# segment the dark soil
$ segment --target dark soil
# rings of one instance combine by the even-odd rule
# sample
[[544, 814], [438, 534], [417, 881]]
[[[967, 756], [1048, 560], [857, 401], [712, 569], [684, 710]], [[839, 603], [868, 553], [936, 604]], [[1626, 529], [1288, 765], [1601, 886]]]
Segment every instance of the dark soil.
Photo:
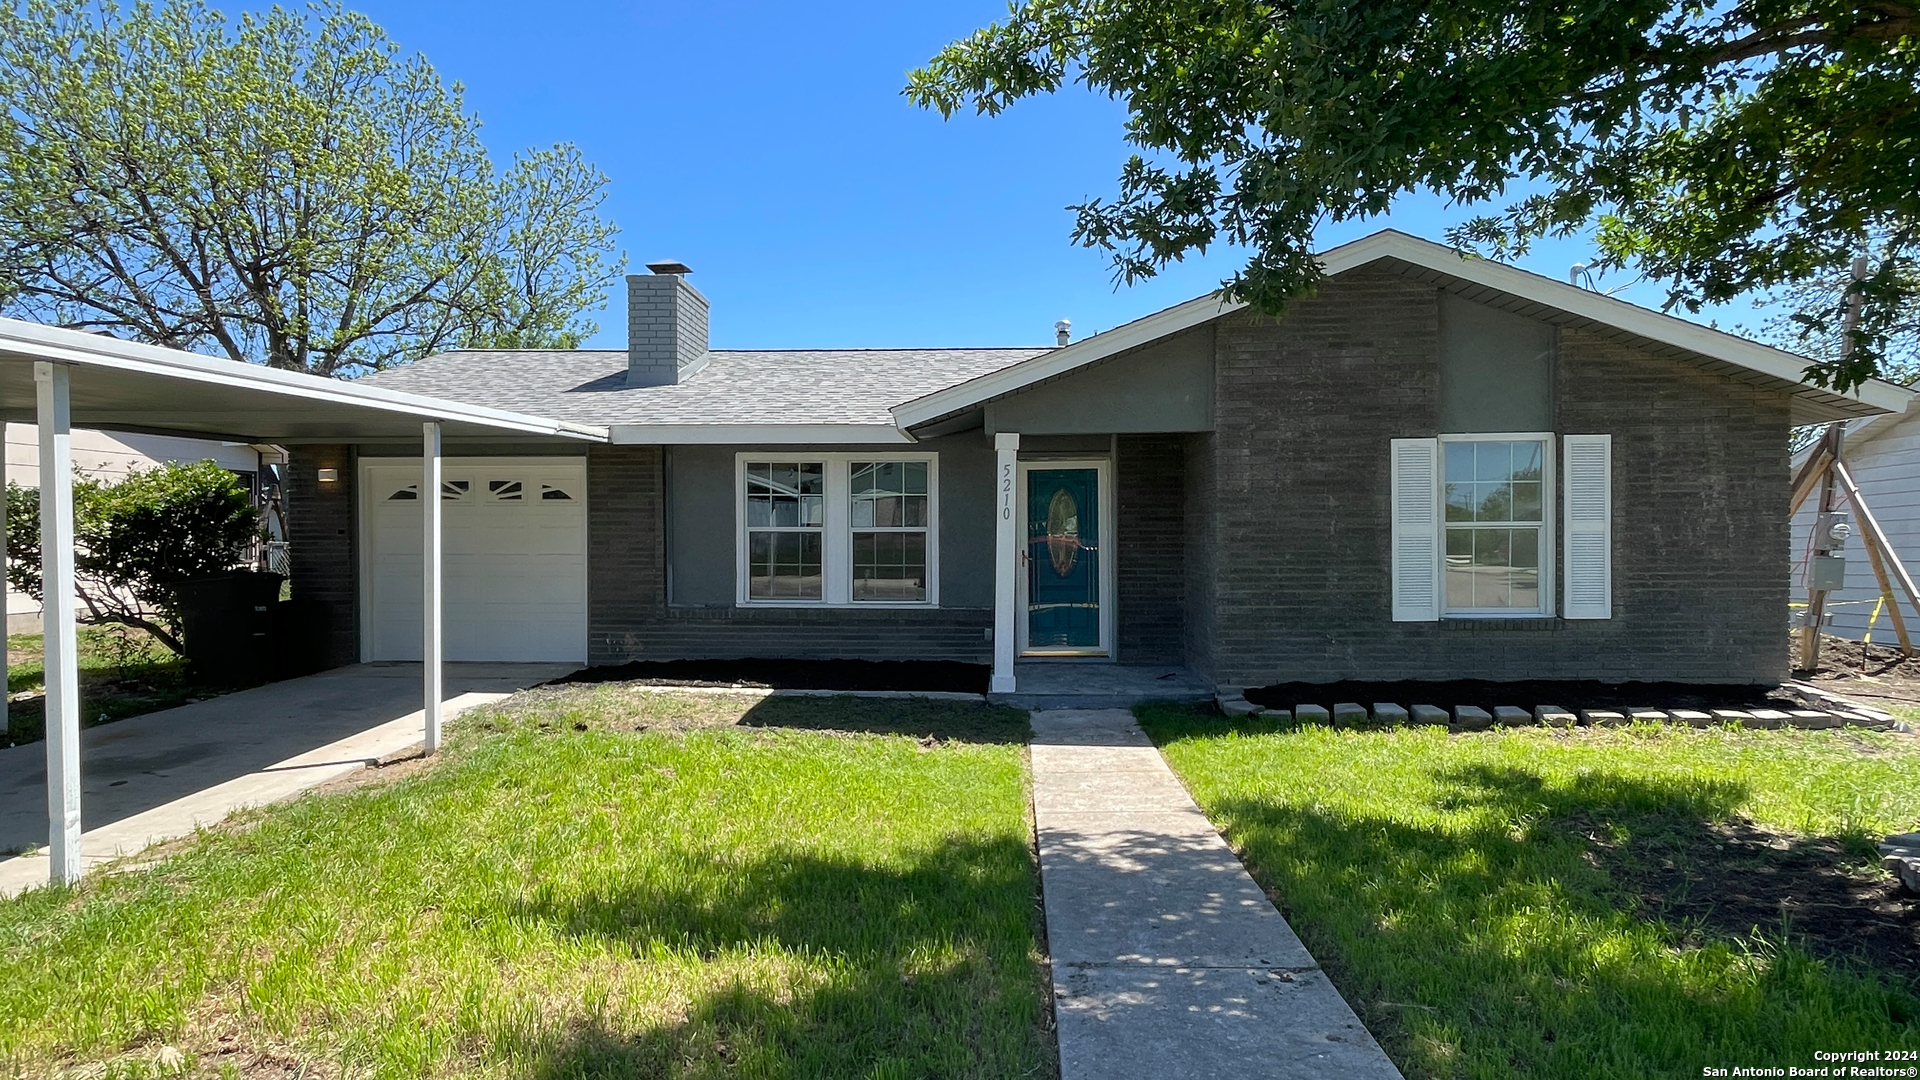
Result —
[[1452, 680], [1427, 682], [1406, 681], [1384, 682], [1289, 683], [1251, 689], [1244, 694], [1248, 701], [1263, 707], [1288, 708], [1301, 704], [1359, 703], [1389, 702], [1404, 705], [1429, 704], [1445, 708], [1462, 705], [1481, 707], [1490, 711], [1494, 706], [1532, 707], [1545, 704], [1570, 709], [1688, 708], [1693, 709], [1774, 707], [1802, 707], [1772, 687], [1654, 682], [1607, 683], [1596, 681], [1518, 681]]
[[1899, 883], [1840, 838], [1797, 836], [1738, 819], [1721, 825], [1660, 815], [1605, 823], [1582, 814], [1551, 823], [1586, 843], [1589, 863], [1607, 872], [1624, 906], [1667, 923], [1696, 944], [1703, 939], [1749, 939], [1756, 930], [1771, 938], [1786, 937], [1820, 958], [1860, 963], [1920, 990], [1920, 899], [1905, 893]]
[[1799, 634], [1792, 635], [1792, 655], [1796, 677], [1869, 705], [1885, 709], [1920, 707], [1920, 657], [1910, 658], [1902, 656], [1890, 631], [1882, 631], [1883, 640], [1871, 645], [1823, 634], [1818, 668], [1811, 672], [1800, 670]]
[[751, 659], [640, 661], [619, 665], [587, 668], [556, 681], [566, 683], [633, 682], [663, 686], [706, 686], [853, 691], [901, 691], [985, 693], [989, 686], [990, 666], [947, 661], [902, 661]]

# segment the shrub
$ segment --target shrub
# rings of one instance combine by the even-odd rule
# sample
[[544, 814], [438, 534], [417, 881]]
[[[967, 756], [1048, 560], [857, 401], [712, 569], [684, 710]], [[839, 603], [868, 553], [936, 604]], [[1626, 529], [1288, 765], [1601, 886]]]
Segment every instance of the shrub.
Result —
[[[77, 477], [74, 483], [75, 581], [77, 598], [86, 621], [143, 628], [176, 652], [183, 652], [178, 636], [179, 619], [172, 585], [179, 582], [241, 568], [260, 524], [247, 489], [234, 474], [211, 461], [188, 464], [168, 463], [109, 482]], [[7, 486], [7, 580], [16, 590], [42, 599], [39, 491], [10, 482]]]

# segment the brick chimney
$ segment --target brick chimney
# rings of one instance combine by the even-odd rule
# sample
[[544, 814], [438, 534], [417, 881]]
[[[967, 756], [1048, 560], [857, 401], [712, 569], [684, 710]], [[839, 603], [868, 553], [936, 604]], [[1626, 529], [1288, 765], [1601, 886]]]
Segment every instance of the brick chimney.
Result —
[[628, 275], [629, 366], [626, 384], [630, 386], [674, 385], [706, 365], [708, 354], [708, 300], [685, 280], [691, 269], [677, 261], [647, 263], [648, 275]]

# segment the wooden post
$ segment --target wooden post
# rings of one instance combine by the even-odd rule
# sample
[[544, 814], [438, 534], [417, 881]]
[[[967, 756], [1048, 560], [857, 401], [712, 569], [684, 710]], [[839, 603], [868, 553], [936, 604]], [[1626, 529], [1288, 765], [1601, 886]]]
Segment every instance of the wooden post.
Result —
[[[1894, 627], [1903, 655], [1912, 656], [1914, 651], [1897, 598], [1893, 593], [1887, 570], [1883, 562], [1883, 554], [1869, 531], [1862, 529], [1862, 542], [1879, 586], [1880, 592]], [[1861, 517], [1866, 517], [1865, 511], [1861, 510]]]
[[[1826, 591], [1810, 589], [1806, 624], [1803, 628], [1801, 657], [1803, 668], [1810, 671], [1817, 668]], [[1821, 473], [1819, 515], [1825, 515], [1833, 511], [1833, 478], [1836, 470], [1842, 470], [1842, 441], [1844, 425], [1841, 421], [1829, 424], [1823, 437], [1830, 460], [1826, 469]], [[1853, 334], [1857, 326], [1862, 298], [1857, 290], [1850, 288], [1848, 308], [1843, 321], [1840, 355], [1843, 362], [1853, 349]], [[1867, 274], [1867, 258], [1859, 255], [1851, 262], [1851, 281], [1857, 285]], [[1822, 538], [1816, 535], [1813, 539], [1814, 557], [1825, 555], [1830, 549], [1823, 546]], [[1810, 455], [1808, 466], [1812, 464], [1814, 455]], [[1816, 517], [1815, 528], [1817, 533], [1818, 521]]]
[[[1845, 463], [1837, 460], [1831, 471], [1861, 519], [1863, 540], [1867, 546], [1870, 560], [1878, 559], [1876, 571], [1884, 571], [1897, 583], [1915, 609], [1920, 614], [1920, 590], [1891, 545]], [[1896, 599], [1890, 596], [1890, 604], [1896, 612], [1896, 627], [1900, 626]], [[1903, 650], [1912, 655], [1912, 645], [1903, 637]], [[1883, 579], [1882, 592], [1892, 592]]]
[[1801, 637], [1801, 669], [1809, 671], [1815, 670], [1818, 664], [1821, 628], [1827, 591], [1812, 587], [1812, 560], [1828, 554], [1830, 541], [1818, 534], [1820, 518], [1834, 510], [1833, 464], [1839, 461], [1842, 423], [1830, 423], [1820, 443], [1830, 461], [1828, 468], [1822, 471], [1819, 478], [1819, 499], [1813, 528], [1812, 547], [1808, 568], [1809, 596]]
[[1789, 509], [1789, 516], [1796, 514], [1831, 464], [1831, 460], [1828, 456], [1824, 437], [1816, 442], [1792, 483], [1792, 496]]

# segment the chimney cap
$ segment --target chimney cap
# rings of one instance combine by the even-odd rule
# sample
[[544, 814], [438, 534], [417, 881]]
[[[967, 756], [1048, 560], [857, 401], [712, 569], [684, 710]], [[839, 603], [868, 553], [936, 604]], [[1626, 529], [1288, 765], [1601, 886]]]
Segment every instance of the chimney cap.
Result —
[[646, 267], [651, 273], [659, 275], [684, 275], [692, 273], [691, 268], [684, 263], [676, 260], [665, 260], [646, 263]]

